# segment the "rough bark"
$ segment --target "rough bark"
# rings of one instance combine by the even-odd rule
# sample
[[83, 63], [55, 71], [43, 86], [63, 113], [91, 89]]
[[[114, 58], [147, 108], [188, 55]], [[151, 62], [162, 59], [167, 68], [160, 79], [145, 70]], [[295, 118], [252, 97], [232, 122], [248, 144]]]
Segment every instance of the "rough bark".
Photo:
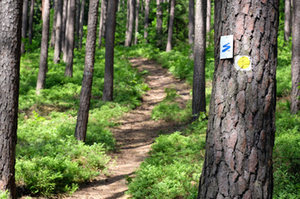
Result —
[[138, 38], [137, 34], [138, 36], [139, 21], [139, 10], [140, 0], [136, 0], [136, 6], [135, 21], [135, 36], [134, 45], [137, 45], [138, 41]]
[[108, 5], [108, 11], [106, 27], [107, 33], [105, 38], [106, 42], [105, 63], [105, 70], [104, 85], [102, 101], [112, 101], [113, 99], [113, 80], [114, 60], [114, 44], [115, 36], [116, 20], [117, 0], [109, 0]]
[[29, 23], [29, 42], [30, 46], [32, 43], [33, 33], [32, 35], [33, 27], [33, 18], [34, 10], [35, 0], [31, 0], [30, 16]]
[[62, 23], [61, 38], [61, 51], [65, 54], [66, 54], [66, 50], [65, 52], [66, 48], [65, 49], [66, 41], [66, 24], [67, 20], [68, 4], [68, 0], [64, 0], [63, 7], [63, 14]]
[[91, 0], [89, 6], [88, 28], [86, 48], [85, 61], [85, 65], [82, 83], [82, 87], [80, 95], [80, 102], [79, 107], [76, 127], [75, 132], [75, 137], [79, 140], [85, 142], [86, 136], [87, 126], [88, 120], [89, 110], [91, 95], [93, 76], [95, 57], [96, 37], [98, 12], [99, 0]]
[[292, 114], [296, 114], [300, 109], [300, 99], [299, 101], [300, 93], [299, 87], [300, 79], [300, 23], [299, 25], [300, 19], [300, 2], [298, 1], [294, 1], [293, 4], [293, 14], [294, 20], [292, 32], [292, 64], [291, 62], [292, 68], [291, 70], [292, 82], [291, 105], [291, 112]]
[[50, 16], [50, 0], [46, 0], [44, 1], [43, 12], [43, 23], [42, 34], [41, 49], [40, 60], [38, 77], [37, 81], [36, 92], [38, 94], [40, 94], [40, 90], [45, 88], [46, 75], [48, 62], [47, 63], [48, 55], [48, 46], [49, 36]]
[[77, 48], [78, 50], [79, 37], [80, 21], [80, 7], [81, 3], [80, 5], [80, 0], [77, 0], [76, 3], [76, 37], [75, 41], [76, 40], [75, 44], [75, 48]]
[[[230, 1], [222, 0], [215, 2], [215, 69], [213, 81], [213, 86], [210, 104], [206, 143], [205, 159], [199, 185], [198, 198], [209, 199], [215, 198], [219, 199], [224, 198], [259, 198], [272, 199], [273, 183], [272, 156], [274, 143], [275, 131], [276, 82], [277, 50], [278, 18], [279, 0], [265, 0], [261, 1], [253, 0]], [[240, 62], [241, 68], [234, 64], [234, 59], [220, 59], [220, 35], [233, 35], [234, 46], [233, 51], [235, 59], [239, 56], [250, 56], [251, 67], [248, 62]]]
[[194, 56], [194, 64], [193, 85], [192, 108], [192, 117], [193, 121], [197, 120], [200, 112], [206, 112], [206, 108], [205, 87], [205, 77], [206, 43], [206, 21], [207, 1], [203, 0], [196, 0], [196, 6], [195, 33]]
[[144, 24], [145, 22], [144, 29], [144, 38], [146, 41], [147, 44], [148, 42], [147, 38], [148, 36], [148, 30], [147, 30], [149, 26], [149, 8], [150, 0], [145, 0], [145, 20]]
[[75, 0], [69, 2], [69, 4], [70, 4], [68, 12], [68, 23], [69, 23], [67, 27], [68, 28], [67, 35], [67, 55], [65, 72], [65, 76], [70, 77], [74, 76], [73, 75], [73, 66], [74, 48], [74, 44], [75, 38], [74, 40], [75, 24], [75, 19], [76, 7]]
[[0, 3], [1, 8], [0, 13], [1, 20], [0, 27], [0, 81], [0, 88], [1, 92], [0, 99], [0, 173], [0, 191], [10, 191], [9, 199], [16, 199], [15, 172], [15, 148], [17, 140], [17, 125], [18, 109], [19, 87], [20, 56], [21, 41], [22, 13], [22, 8], [23, 0], [17, 0], [13, 1], [9, 0], [2, 0]]
[[106, 18], [107, 16], [107, 6], [108, 0], [102, 0], [101, 5], [100, 23], [99, 28], [99, 36], [98, 47], [100, 50], [102, 43], [102, 37], [106, 36], [105, 35]]
[[290, 36], [291, 36], [291, 25], [292, 21], [291, 4], [291, 0], [285, 0], [285, 11], [284, 9], [285, 13], [284, 26], [284, 40], [287, 41], [288, 41]]
[[194, 42], [195, 24], [194, 11], [195, 4], [194, 0], [189, 0], [189, 44], [193, 44]]
[[[26, 39], [27, 28], [28, 14], [28, 0], [24, 0], [23, 3], [23, 8], [22, 23], [22, 38], [25, 39]], [[25, 50], [25, 44], [23, 41], [21, 44], [21, 55], [24, 54]]]
[[126, 47], [131, 46], [132, 42], [133, 32], [134, 25], [135, 13], [135, 0], [129, 0], [129, 15], [128, 30], [126, 30], [126, 35], [125, 44], [124, 46]]
[[55, 45], [54, 58], [54, 63], [56, 64], [60, 62], [61, 44], [61, 36], [62, 18], [62, 0], [56, 0], [55, 7], [55, 12], [57, 12], [56, 25], [55, 29], [56, 33]]
[[163, 15], [163, 11], [161, 3], [162, 3], [162, 0], [156, 0], [157, 2], [157, 13], [156, 11], [157, 18], [157, 22], [156, 27], [158, 42], [157, 41], [158, 46], [161, 46], [162, 42], [161, 35], [162, 35], [162, 31]]
[[[74, 22], [73, 24], [70, 24], [70, 13], [71, 5], [73, 0], [68, 0], [67, 7], [66, 25], [65, 28], [65, 38], [63, 59], [65, 63], [67, 63], [68, 51], [69, 46], [69, 42], [70, 42], [68, 37], [69, 27], [70, 25], [74, 27], [75, 26]], [[75, 17], [75, 12], [74, 15]], [[75, 23], [75, 20], [74, 21]]]
[[175, 8], [175, 0], [171, 0], [170, 9], [170, 15], [168, 29], [168, 37], [167, 41], [166, 52], [168, 52], [172, 50], [172, 44], [173, 28], [174, 24]]
[[[54, 9], [53, 23], [52, 25], [51, 36], [50, 43], [50, 47], [54, 47], [55, 46], [56, 34], [56, 27], [57, 15], [57, 11], [58, 10]], [[54, 7], [57, 3], [57, 0], [54, 0], [55, 4], [54, 2]]]
[[80, 22], [79, 37], [80, 37], [79, 40], [79, 47], [81, 50], [82, 46], [83, 32], [84, 14], [85, 0], [82, 0], [80, 15]]

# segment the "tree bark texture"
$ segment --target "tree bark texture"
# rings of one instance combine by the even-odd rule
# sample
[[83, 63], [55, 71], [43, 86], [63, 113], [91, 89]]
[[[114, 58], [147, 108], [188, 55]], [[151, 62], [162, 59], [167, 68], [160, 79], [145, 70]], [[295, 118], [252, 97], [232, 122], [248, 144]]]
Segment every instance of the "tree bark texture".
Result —
[[33, 32], [32, 34], [33, 28], [33, 18], [34, 10], [35, 0], [31, 0], [30, 16], [29, 23], [29, 43], [30, 45], [32, 44]]
[[[23, 8], [22, 23], [22, 38], [25, 39], [26, 39], [27, 35], [26, 37], [27, 33], [27, 29], [28, 13], [28, 0], [24, 0], [23, 3]], [[21, 55], [24, 54], [25, 50], [25, 44], [23, 41], [21, 44]]]
[[66, 27], [68, 8], [68, 0], [64, 0], [63, 7], [63, 13], [62, 24], [61, 39], [61, 50], [65, 55], [66, 51], [65, 53], [66, 47], [65, 49], [66, 41]]
[[284, 40], [287, 41], [288, 41], [290, 36], [291, 36], [291, 29], [292, 17], [291, 13], [292, 15], [291, 8], [291, 0], [285, 0], [285, 11], [284, 28]]
[[175, 0], [171, 0], [170, 10], [170, 14], [168, 28], [168, 36], [166, 48], [166, 52], [168, 52], [172, 50], [172, 42], [173, 30], [174, 24], [175, 8]]
[[95, 57], [96, 38], [98, 13], [99, 0], [91, 0], [89, 6], [88, 30], [87, 37], [86, 49], [85, 60], [85, 65], [82, 83], [82, 87], [80, 95], [80, 102], [79, 107], [76, 127], [75, 132], [75, 137], [79, 140], [85, 142], [86, 136], [87, 127], [90, 103], [92, 87], [93, 76]]
[[[57, 14], [57, 10], [54, 9], [53, 23], [52, 25], [51, 36], [50, 43], [50, 47], [55, 47], [56, 33], [56, 28]], [[55, 3], [53, 4], [55, 5], [57, 4], [57, 0], [54, 0]]]
[[84, 16], [85, 0], [82, 0], [81, 4], [80, 17], [80, 22], [79, 37], [80, 37], [79, 40], [79, 48], [82, 49], [82, 44], [83, 34], [83, 30]]
[[[63, 59], [66, 64], [67, 62], [68, 53], [69, 41], [68, 35], [70, 23], [70, 14], [71, 4], [73, 0], [68, 0], [67, 7], [66, 25], [65, 30], [65, 37], [64, 50]], [[75, 24], [71, 24], [74, 26], [75, 26]], [[74, 15], [75, 17], [75, 12]], [[75, 18], [74, 21], [75, 23]]]
[[296, 114], [300, 109], [300, 99], [299, 101], [300, 93], [299, 87], [300, 79], [300, 23], [299, 25], [300, 19], [300, 2], [298, 1], [294, 1], [293, 4], [293, 13], [294, 21], [292, 31], [292, 61], [291, 65], [292, 69], [291, 68], [292, 83], [291, 104], [291, 112], [292, 114]]
[[[255, 198], [272, 199], [273, 183], [272, 157], [275, 133], [276, 80], [277, 52], [277, 41], [279, 14], [279, 0], [252, 0], [230, 1], [222, 0], [215, 2], [215, 68], [209, 114], [206, 143], [205, 159], [199, 185], [198, 199], [213, 199], [236, 198], [247, 199]], [[233, 35], [233, 52], [235, 59], [240, 56], [249, 56], [251, 65], [245, 61], [245, 57], [238, 62], [241, 67], [234, 65], [234, 59], [220, 59], [220, 50], [224, 51], [224, 47], [220, 48], [220, 35]], [[245, 66], [248, 70], [242, 70]]]
[[161, 46], [162, 42], [161, 35], [162, 35], [162, 31], [163, 15], [163, 11], [161, 3], [162, 3], [162, 0], [156, 0], [157, 2], [157, 13], [156, 11], [157, 18], [156, 31], [157, 29], [158, 46]]
[[206, 25], [206, 32], [209, 33], [211, 28], [211, 23], [210, 25], [211, 21], [211, 0], [207, 0], [207, 10]]
[[60, 62], [61, 44], [61, 36], [62, 18], [62, 0], [56, 0], [55, 7], [55, 12], [57, 13], [56, 20], [56, 25], [55, 29], [56, 33], [55, 44], [54, 59], [54, 63], [56, 64]]
[[116, 20], [117, 0], [109, 0], [108, 5], [108, 11], [106, 27], [107, 33], [105, 38], [106, 42], [105, 63], [105, 68], [104, 85], [102, 101], [112, 101], [113, 99], [113, 82], [114, 62], [114, 46], [115, 36]]
[[128, 0], [130, 4], [129, 5], [129, 15], [128, 30], [126, 30], [126, 36], [125, 43], [125, 47], [131, 46], [132, 42], [133, 32], [134, 25], [135, 13], [135, 0]]
[[138, 36], [139, 20], [139, 12], [140, 0], [136, 0], [136, 6], [135, 21], [135, 36], [134, 45], [137, 45], [138, 41]]
[[189, 0], [189, 44], [193, 44], [194, 42], [195, 24], [195, 15], [194, 17], [195, 4], [194, 0]]
[[98, 47], [100, 50], [102, 43], [102, 37], [106, 36], [105, 35], [106, 20], [107, 14], [107, 6], [108, 0], [102, 0], [101, 5], [100, 23], [99, 28], [99, 36]]
[[1, 6], [0, 15], [1, 19], [0, 28], [0, 90], [1, 91], [0, 98], [0, 191], [9, 191], [9, 199], [16, 199], [15, 172], [15, 148], [17, 140], [17, 125], [18, 109], [19, 87], [20, 56], [21, 41], [22, 11], [23, 0], [17, 0], [13, 1], [9, 0], [0, 0], [0, 8]]
[[36, 93], [39, 94], [40, 94], [40, 90], [45, 88], [46, 75], [48, 62], [47, 63], [48, 55], [48, 46], [49, 36], [50, 16], [50, 0], [46, 0], [44, 1], [43, 12], [43, 25], [42, 34], [41, 49], [40, 60], [38, 77], [37, 82]]
[[79, 37], [80, 21], [80, 9], [81, 3], [80, 5], [80, 0], [76, 0], [76, 37], [75, 41], [76, 40], [75, 44], [75, 48], [77, 48], [78, 50]]
[[144, 27], [144, 38], [146, 41], [147, 44], [148, 42], [147, 38], [148, 36], [148, 30], [147, 30], [149, 26], [149, 10], [150, 0], [145, 0], [145, 19], [144, 24], [145, 22]]
[[76, 7], [75, 0], [72, 0], [68, 3], [70, 4], [68, 12], [68, 23], [69, 23], [67, 27], [68, 28], [67, 35], [67, 56], [65, 72], [65, 76], [70, 77], [74, 76], [73, 75], [73, 66], [74, 48], [74, 44], [75, 38], [74, 40], [75, 24], [75, 19]]
[[196, 0], [196, 6], [195, 33], [194, 56], [194, 64], [193, 85], [192, 108], [192, 117], [193, 121], [197, 120], [200, 112], [206, 112], [206, 108], [205, 87], [205, 71], [206, 49], [206, 21], [207, 1], [203, 0]]

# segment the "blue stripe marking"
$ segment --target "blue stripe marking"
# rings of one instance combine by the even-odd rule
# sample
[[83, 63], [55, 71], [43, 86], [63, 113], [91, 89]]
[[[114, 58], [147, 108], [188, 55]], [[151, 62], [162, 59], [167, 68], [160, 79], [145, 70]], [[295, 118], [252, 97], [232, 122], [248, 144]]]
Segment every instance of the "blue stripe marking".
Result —
[[231, 46], [228, 45], [231, 43], [226, 43], [228, 44], [223, 45], [224, 50], [223, 48], [222, 52], [225, 52], [230, 49]]

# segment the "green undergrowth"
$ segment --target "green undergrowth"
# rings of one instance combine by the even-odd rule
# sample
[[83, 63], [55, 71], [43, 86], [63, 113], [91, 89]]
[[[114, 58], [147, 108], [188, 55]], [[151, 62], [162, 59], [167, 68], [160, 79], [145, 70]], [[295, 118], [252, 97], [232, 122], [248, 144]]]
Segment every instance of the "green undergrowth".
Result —
[[121, 56], [121, 52], [115, 49], [114, 94], [114, 102], [101, 102], [104, 79], [104, 66], [105, 62], [103, 49], [96, 51], [91, 103], [90, 107], [88, 129], [85, 143], [79, 142], [75, 140], [74, 135], [84, 66], [85, 50], [75, 50], [73, 70], [73, 78], [64, 77], [65, 63], [62, 62], [56, 65], [52, 62], [53, 54], [53, 49], [49, 49], [48, 70], [46, 81], [46, 88], [42, 90], [40, 96], [35, 94], [36, 83], [39, 67], [40, 50], [36, 49], [23, 55], [21, 59], [18, 135], [18, 141], [16, 151], [16, 180], [17, 186], [22, 188], [26, 194], [30, 194], [48, 196], [59, 193], [72, 193], [78, 188], [78, 184], [82, 182], [88, 181], [101, 173], [106, 173], [110, 159], [106, 154], [107, 152], [115, 149], [116, 142], [109, 128], [117, 125], [115, 121], [126, 112], [141, 104], [141, 96], [148, 88], [139, 72], [131, 66], [127, 58]]
[[9, 197], [8, 191], [4, 192], [0, 190], [0, 199], [8, 199]]

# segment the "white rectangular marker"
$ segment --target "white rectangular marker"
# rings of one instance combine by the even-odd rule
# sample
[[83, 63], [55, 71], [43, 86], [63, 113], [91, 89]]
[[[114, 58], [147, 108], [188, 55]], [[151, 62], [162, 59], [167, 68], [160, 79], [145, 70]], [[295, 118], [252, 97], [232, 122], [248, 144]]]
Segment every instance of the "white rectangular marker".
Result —
[[220, 59], [228, 59], [233, 58], [233, 35], [228, 35], [226, 36], [221, 36], [220, 45]]

